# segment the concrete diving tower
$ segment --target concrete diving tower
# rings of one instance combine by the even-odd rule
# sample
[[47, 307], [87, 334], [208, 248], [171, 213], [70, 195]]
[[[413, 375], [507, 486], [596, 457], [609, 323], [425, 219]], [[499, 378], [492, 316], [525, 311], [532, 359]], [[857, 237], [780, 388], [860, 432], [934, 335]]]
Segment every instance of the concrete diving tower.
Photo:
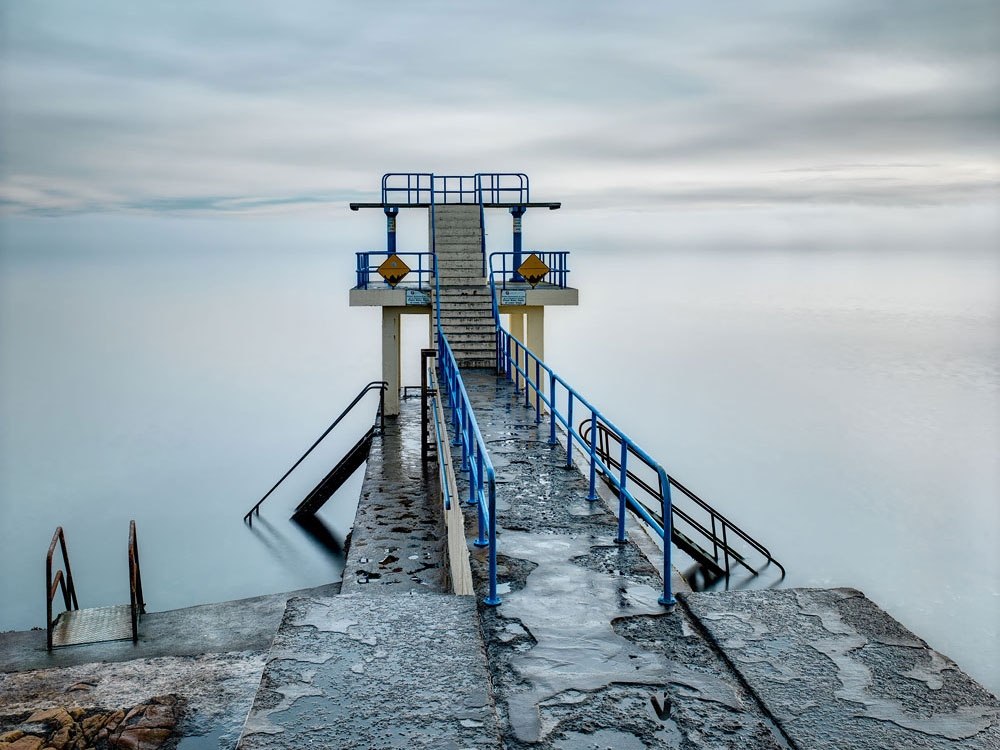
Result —
[[[567, 252], [525, 252], [522, 248], [522, 218], [529, 208], [559, 209], [559, 202], [531, 202], [527, 175], [516, 173], [479, 173], [471, 175], [438, 175], [430, 173], [389, 173], [382, 177], [381, 202], [351, 203], [351, 209], [378, 208], [385, 213], [387, 224], [386, 250], [357, 252], [356, 285], [350, 291], [350, 306], [377, 306], [382, 308], [382, 379], [389, 383], [384, 407], [387, 415], [399, 414], [401, 330], [401, 314], [427, 315], [430, 343], [436, 347], [438, 323], [461, 368], [495, 369], [497, 360], [496, 314], [510, 315], [510, 331], [540, 357], [544, 357], [544, 309], [546, 305], [578, 305], [578, 290], [567, 285]], [[428, 246], [426, 251], [397, 250], [396, 225], [400, 208], [423, 209], [428, 216]], [[485, 209], [504, 209], [512, 215], [512, 243], [509, 252], [486, 247], [484, 227]], [[497, 288], [497, 310], [493, 309], [491, 279]]]

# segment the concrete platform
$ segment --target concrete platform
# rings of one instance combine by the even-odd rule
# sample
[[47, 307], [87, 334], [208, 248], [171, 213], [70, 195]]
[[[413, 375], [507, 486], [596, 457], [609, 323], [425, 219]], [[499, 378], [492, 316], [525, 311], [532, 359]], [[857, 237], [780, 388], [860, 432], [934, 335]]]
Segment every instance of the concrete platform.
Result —
[[684, 595], [683, 602], [791, 741], [801, 748], [965, 748], [983, 750], [1000, 748], [1000, 701], [952, 662], [902, 626], [860, 592], [852, 589], [792, 589]]
[[471, 597], [400, 592], [390, 597], [348, 593], [337, 597], [291, 599], [273, 645], [239, 745], [240, 749], [320, 747], [329, 748], [480, 748], [501, 747], [475, 604]]

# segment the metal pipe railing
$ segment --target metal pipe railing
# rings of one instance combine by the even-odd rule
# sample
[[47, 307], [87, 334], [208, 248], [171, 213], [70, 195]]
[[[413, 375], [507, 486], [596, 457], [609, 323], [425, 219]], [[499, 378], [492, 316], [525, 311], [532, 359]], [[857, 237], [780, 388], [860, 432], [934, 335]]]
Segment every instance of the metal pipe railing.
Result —
[[[524, 256], [534, 254], [548, 266], [550, 270], [547, 276], [548, 283], [559, 288], [566, 288], [568, 281], [568, 259], [569, 251], [524, 251], [518, 255]], [[489, 256], [490, 276], [500, 276], [500, 291], [506, 290], [508, 282], [516, 271], [512, 261], [508, 266], [508, 259], [512, 260], [516, 254], [512, 252], [491, 252]], [[519, 282], [516, 288], [521, 289], [526, 288], [526, 282]], [[499, 258], [499, 268], [494, 268], [494, 258]]]
[[[600, 421], [616, 434], [622, 442], [629, 446], [630, 451], [655, 468], [665, 488], [663, 525], [658, 524], [640, 505], [629, 491], [627, 470], [624, 466], [619, 478], [619, 504], [617, 542], [625, 542], [625, 510], [628, 506], [664, 540], [663, 567], [663, 591], [658, 601], [666, 606], [675, 605], [671, 581], [672, 562], [670, 518], [671, 499], [666, 471], [639, 446], [520, 341], [513, 337], [501, 324], [494, 273], [491, 265], [490, 282], [497, 335], [498, 369], [514, 382], [523, 381], [526, 397], [526, 405], [530, 405], [529, 390], [535, 393], [536, 421], [541, 421], [544, 409], [548, 410], [550, 426], [549, 444], [557, 444], [556, 431], [557, 425], [561, 425], [567, 437], [567, 466], [571, 468], [575, 438], [581, 447], [587, 446], [586, 454], [589, 462], [589, 484], [588, 499], [596, 500], [596, 472], [611, 473], [611, 467], [601, 460], [593, 444], [588, 445], [573, 423], [574, 406], [578, 405], [590, 412], [592, 425]], [[561, 385], [566, 409], [560, 409], [558, 391]]]
[[139, 553], [136, 535], [136, 528], [135, 521], [131, 519], [129, 531], [128, 553], [130, 588], [130, 607], [133, 643], [138, 641], [138, 622], [140, 614], [145, 614], [145, 604], [142, 589]]
[[469, 492], [468, 503], [477, 506], [477, 537], [474, 542], [475, 546], [488, 547], [488, 593], [483, 602], [492, 606], [500, 604], [501, 600], [497, 593], [496, 474], [489, 456], [456, 360], [440, 324], [440, 286], [436, 253], [435, 255], [436, 317], [439, 381], [447, 395], [456, 447], [462, 448], [461, 471], [468, 472]]
[[[766, 559], [766, 564], [773, 564], [780, 569], [783, 578], [786, 574], [783, 566], [773, 556], [767, 548], [673, 477], [668, 475], [670, 486], [679, 491], [707, 515], [708, 524], [697, 519], [691, 514], [673, 503], [672, 512], [676, 528], [678, 520], [682, 522], [684, 531], [693, 531], [702, 537], [703, 542], [712, 546], [712, 558], [722, 565], [728, 578], [731, 572], [730, 560], [734, 561], [753, 575], [758, 575], [759, 571], [750, 565], [744, 554], [729, 543], [730, 531]], [[613, 469], [620, 471], [621, 465], [612, 452], [612, 443], [617, 441], [617, 436], [602, 423], [597, 423], [597, 441], [593, 438], [593, 428], [589, 425], [580, 424], [579, 431], [585, 441], [596, 443], [598, 455]], [[628, 468], [628, 480], [658, 504], [662, 502], [662, 487], [654, 487]], [[612, 483], [616, 481], [614, 473], [607, 476]]]
[[[433, 275], [431, 252], [399, 252], [393, 253], [387, 250], [379, 251], [362, 251], [356, 252], [356, 289], [368, 289], [374, 284], [389, 286], [388, 282], [378, 275], [377, 271], [383, 261], [394, 253], [410, 266], [410, 261], [416, 259], [416, 268], [411, 267], [409, 274], [415, 274], [417, 283], [415, 289], [422, 290], [430, 290], [430, 279]], [[408, 288], [414, 288], [411, 284], [403, 284]]]
[[445, 175], [430, 173], [385, 173], [382, 178], [382, 204], [387, 205], [430, 205], [435, 203], [456, 204], [499, 204], [522, 205], [530, 202], [530, 189], [528, 176], [523, 173], [498, 173], [477, 173], [469, 175]]
[[[63, 530], [59, 525], [54, 534], [46, 555], [46, 615], [47, 649], [51, 651], [53, 647], [53, 631], [54, 621], [52, 617], [52, 603], [57, 590], [61, 588], [63, 596], [65, 610], [78, 610], [79, 606], [69, 562], [66, 542]], [[63, 569], [58, 569], [54, 579], [52, 573], [52, 560], [57, 542], [60, 546], [63, 560]]]
[[243, 517], [244, 521], [252, 526], [252, 518], [255, 513], [259, 517], [259, 509], [262, 504], [278, 487], [327, 436], [362, 399], [369, 392], [377, 389], [379, 393], [379, 405], [376, 417], [376, 423], [384, 429], [384, 397], [388, 384], [384, 381], [372, 381], [365, 386], [354, 399], [310, 447], [285, 473]]

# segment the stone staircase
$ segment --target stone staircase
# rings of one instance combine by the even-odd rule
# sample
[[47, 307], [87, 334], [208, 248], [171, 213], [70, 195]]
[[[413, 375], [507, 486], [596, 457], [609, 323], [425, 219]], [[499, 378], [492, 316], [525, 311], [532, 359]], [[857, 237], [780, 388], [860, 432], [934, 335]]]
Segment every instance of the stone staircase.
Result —
[[441, 328], [446, 336], [458, 364], [461, 368], [494, 368], [496, 338], [490, 292], [483, 270], [482, 241], [483, 236], [479, 208], [475, 205], [437, 205], [434, 214], [434, 244], [437, 255], [440, 286]]

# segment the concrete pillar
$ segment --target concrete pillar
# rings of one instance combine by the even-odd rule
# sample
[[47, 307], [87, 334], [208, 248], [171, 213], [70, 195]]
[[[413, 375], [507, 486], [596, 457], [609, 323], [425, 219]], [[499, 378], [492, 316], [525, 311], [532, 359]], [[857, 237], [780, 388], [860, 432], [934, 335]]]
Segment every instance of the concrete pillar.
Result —
[[[529, 350], [543, 362], [545, 361], [544, 342], [544, 306], [531, 306], [525, 308], [527, 320], [526, 325], [526, 339], [525, 343]], [[545, 373], [541, 371], [541, 381], [540, 388], [542, 393], [547, 392], [546, 383], [547, 379]], [[529, 374], [534, 383], [535, 376], [533, 366]], [[535, 406], [535, 395], [532, 394], [531, 404]]]
[[388, 385], [385, 397], [385, 406], [384, 413], [389, 416], [399, 415], [399, 400], [401, 373], [400, 365], [401, 355], [400, 351], [401, 335], [400, 308], [396, 307], [382, 307], [382, 378]]
[[[525, 321], [523, 313], [519, 312], [515, 313], [510, 313], [510, 332], [513, 337], [526, 346], [525, 335]], [[515, 353], [514, 363], [519, 367], [523, 369], [525, 356], [519, 348]], [[517, 388], [520, 389], [525, 385], [522, 376], [516, 372], [514, 381]]]

